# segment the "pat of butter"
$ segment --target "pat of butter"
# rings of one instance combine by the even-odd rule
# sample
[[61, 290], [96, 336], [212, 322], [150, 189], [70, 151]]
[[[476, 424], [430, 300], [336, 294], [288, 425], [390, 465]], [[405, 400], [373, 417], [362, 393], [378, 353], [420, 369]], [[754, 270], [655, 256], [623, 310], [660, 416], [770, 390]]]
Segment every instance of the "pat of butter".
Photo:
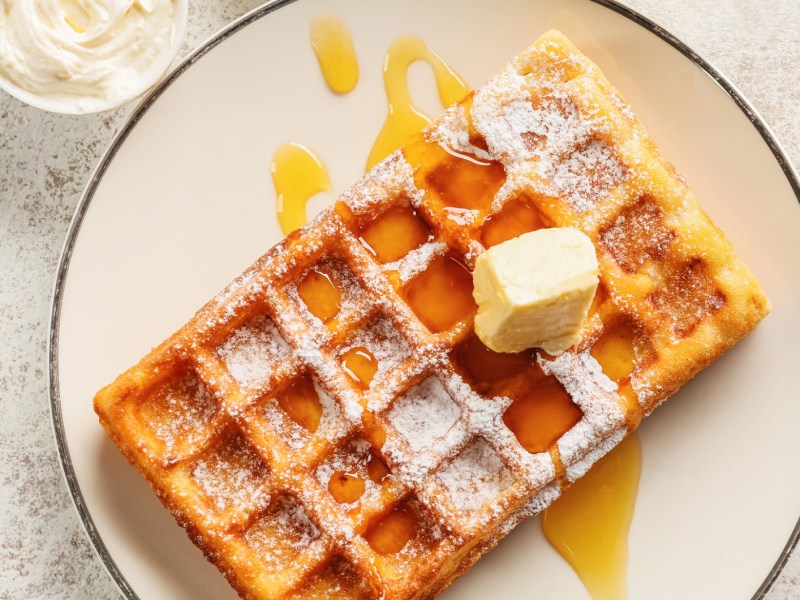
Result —
[[477, 259], [473, 275], [474, 288], [473, 294], [479, 308], [475, 320], [475, 331], [484, 344], [496, 352], [518, 352], [528, 348], [541, 348], [553, 355], [559, 355], [579, 340], [581, 325], [587, 314], [598, 284], [598, 265], [594, 245], [584, 233], [574, 228], [551, 228], [537, 230], [499, 244], [488, 250]]

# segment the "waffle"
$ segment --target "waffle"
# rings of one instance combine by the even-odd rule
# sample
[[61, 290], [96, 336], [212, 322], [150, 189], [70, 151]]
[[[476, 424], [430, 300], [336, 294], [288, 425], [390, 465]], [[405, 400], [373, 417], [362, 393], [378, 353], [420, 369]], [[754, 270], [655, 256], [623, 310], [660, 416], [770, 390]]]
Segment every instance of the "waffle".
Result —
[[[424, 132], [371, 171], [310, 224], [279, 243], [194, 316], [192, 320], [96, 396], [95, 407], [104, 428], [200, 548], [244, 598], [428, 598], [438, 594], [523, 519], [543, 509], [675, 390], [755, 327], [770, 309], [761, 287], [702, 209], [681, 177], [661, 155], [629, 107], [594, 64], [554, 30], [516, 58], [482, 88], [450, 108]], [[478, 255], [491, 245], [543, 226], [577, 226], [595, 242], [601, 271], [600, 285], [578, 344], [557, 358], [542, 353], [494, 354], [474, 336], [471, 270]]]

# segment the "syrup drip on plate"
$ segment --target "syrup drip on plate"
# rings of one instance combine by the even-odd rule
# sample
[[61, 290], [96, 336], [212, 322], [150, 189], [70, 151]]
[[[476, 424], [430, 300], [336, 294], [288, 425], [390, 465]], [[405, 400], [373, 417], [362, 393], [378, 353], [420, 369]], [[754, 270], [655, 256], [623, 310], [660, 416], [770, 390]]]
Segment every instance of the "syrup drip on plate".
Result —
[[419, 37], [403, 36], [394, 41], [387, 52], [384, 64], [384, 81], [388, 105], [388, 116], [372, 148], [367, 163], [367, 170], [401, 147], [403, 143], [410, 135], [421, 132], [432, 120], [414, 106], [411, 98], [407, 80], [407, 71], [411, 64], [419, 60], [427, 62], [433, 70], [441, 103], [445, 107], [457, 102], [469, 93], [469, 88], [457, 74], [427, 45]]
[[353, 90], [358, 82], [359, 70], [357, 58], [352, 38], [349, 30], [343, 21], [337, 17], [328, 15], [313, 18], [310, 25], [310, 41], [324, 78], [329, 88], [337, 94], [345, 94]]
[[575, 571], [594, 600], [624, 600], [627, 596], [627, 582], [628, 536], [635, 505], [641, 469], [641, 444], [638, 436], [634, 431], [613, 450], [594, 465], [589, 472], [567, 489], [542, 515], [542, 524], [545, 537]]
[[271, 167], [272, 178], [276, 193], [276, 205], [277, 217], [283, 234], [287, 235], [307, 223], [306, 205], [309, 199], [319, 192], [334, 193], [327, 169], [324, 164], [313, 151], [303, 144], [293, 142], [281, 146], [274, 154]]

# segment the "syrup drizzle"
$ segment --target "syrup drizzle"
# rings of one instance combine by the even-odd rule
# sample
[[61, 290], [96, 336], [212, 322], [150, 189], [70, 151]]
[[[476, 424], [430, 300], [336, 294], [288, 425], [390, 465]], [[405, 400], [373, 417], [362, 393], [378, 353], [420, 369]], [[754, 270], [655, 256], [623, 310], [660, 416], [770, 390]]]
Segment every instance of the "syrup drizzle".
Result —
[[460, 100], [470, 92], [469, 88], [457, 74], [426, 44], [420, 38], [413, 36], [402, 36], [393, 42], [386, 55], [384, 66], [384, 82], [388, 105], [388, 112], [386, 120], [372, 148], [367, 163], [367, 170], [401, 147], [403, 143], [410, 135], [421, 132], [432, 120], [413, 105], [407, 81], [407, 72], [411, 64], [419, 60], [427, 62], [433, 70], [436, 81], [439, 97], [443, 107], [447, 107]]
[[374, 551], [382, 555], [394, 554], [401, 551], [416, 533], [417, 523], [417, 516], [409, 506], [395, 508], [369, 529], [364, 536]]
[[292, 142], [283, 145], [277, 149], [273, 157], [271, 168], [272, 178], [276, 194], [276, 207], [277, 217], [283, 234], [287, 235], [307, 223], [306, 205], [309, 199], [319, 192], [334, 193], [326, 166], [313, 151], [303, 144]]
[[342, 364], [343, 368], [347, 374], [360, 388], [364, 390], [368, 389], [378, 369], [378, 362], [372, 353], [365, 347], [359, 346], [347, 350], [342, 356]]
[[352, 38], [349, 30], [343, 21], [337, 17], [329, 15], [323, 15], [312, 19], [309, 32], [311, 44], [319, 64], [323, 76], [328, 86], [334, 93], [345, 94], [353, 90], [358, 82], [359, 70], [357, 58]]
[[591, 470], [568, 489], [542, 514], [542, 525], [545, 537], [570, 565], [583, 583], [593, 600], [624, 600], [627, 596], [628, 535], [636, 501], [641, 469], [641, 442], [634, 431], [612, 451], [593, 466]]
[[331, 477], [328, 484], [328, 489], [331, 494], [338, 503], [347, 504], [357, 501], [363, 494], [365, 490], [365, 482], [358, 476], [354, 474], [341, 471], [336, 471]]

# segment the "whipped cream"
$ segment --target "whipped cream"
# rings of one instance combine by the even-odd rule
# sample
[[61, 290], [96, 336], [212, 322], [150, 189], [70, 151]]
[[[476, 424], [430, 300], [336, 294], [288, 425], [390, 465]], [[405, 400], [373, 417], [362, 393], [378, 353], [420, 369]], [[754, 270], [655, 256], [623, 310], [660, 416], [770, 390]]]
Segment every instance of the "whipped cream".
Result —
[[67, 112], [81, 113], [109, 108], [134, 97], [149, 87], [166, 68], [171, 57], [164, 54], [176, 42], [180, 12], [176, 0], [0, 0], [0, 76], [19, 89], [39, 97], [56, 101]]

